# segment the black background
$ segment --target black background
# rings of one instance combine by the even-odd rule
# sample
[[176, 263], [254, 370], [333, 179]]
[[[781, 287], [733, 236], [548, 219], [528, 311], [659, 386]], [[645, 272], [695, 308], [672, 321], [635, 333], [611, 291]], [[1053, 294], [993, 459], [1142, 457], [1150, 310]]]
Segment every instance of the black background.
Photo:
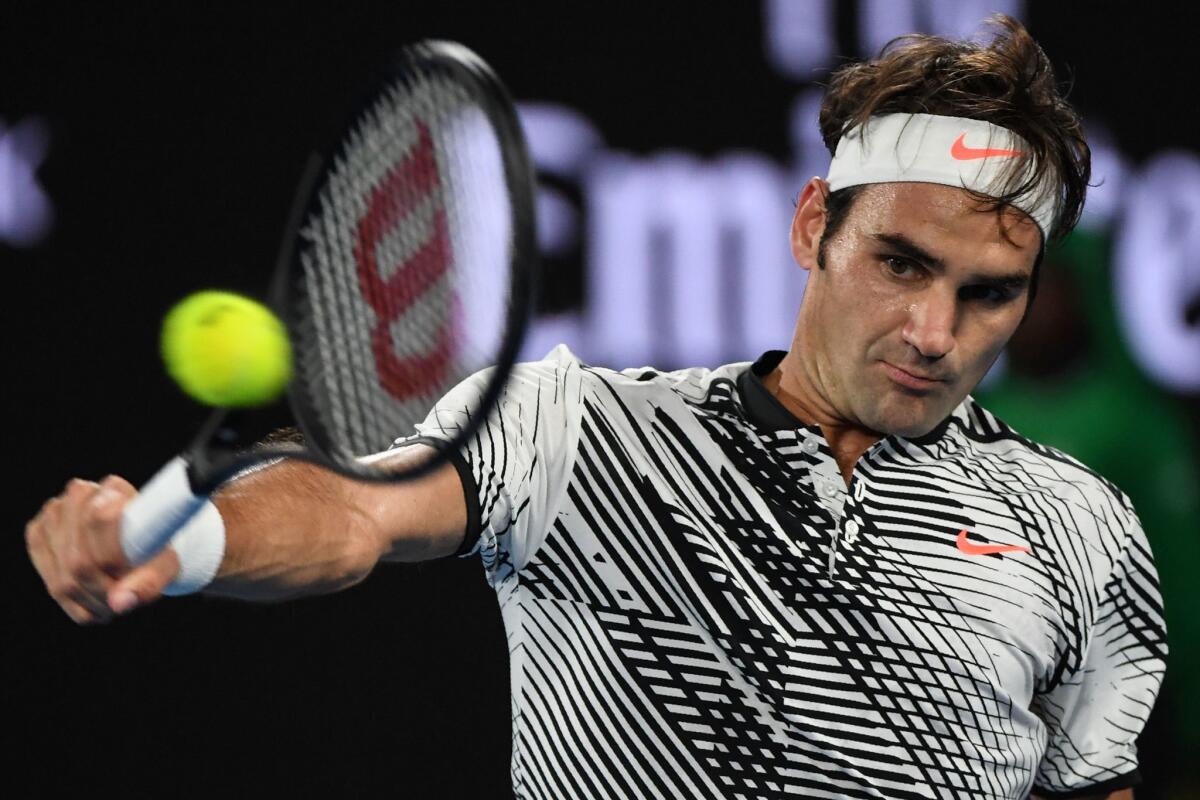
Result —
[[[207, 285], [262, 293], [301, 163], [316, 133], [355, 87], [357, 77], [399, 43], [434, 36], [461, 40], [488, 58], [519, 99], [550, 100], [583, 109], [612, 146], [637, 153], [681, 144], [705, 154], [736, 147], [786, 155], [788, 102], [799, 85], [773, 71], [763, 56], [762, 13], [756, 4], [596, 4], [584, 9], [565, 3], [395, 3], [318, 9], [80, 4], [0, 11], [0, 119], [42, 116], [52, 131], [51, 153], [40, 174], [57, 210], [55, 233], [33, 251], [0, 248], [5, 289], [5, 563], [3, 725], [13, 796], [52, 796], [102, 787], [127, 797], [220, 795], [501, 796], [508, 792], [509, 721], [506, 648], [495, 600], [474, 560], [379, 569], [365, 584], [335, 596], [264, 607], [194, 597], [162, 603], [104, 628], [76, 628], [46, 596], [23, 551], [23, 523], [71, 476], [98, 478], [113, 470], [139, 484], [184, 443], [205, 413], [180, 396], [162, 373], [155, 345], [161, 315], [174, 299]], [[1134, 163], [1168, 147], [1197, 148], [1200, 132], [1195, 96], [1194, 25], [1172, 4], [1030, 3], [1025, 20], [1063, 73], [1074, 77], [1073, 99], [1089, 119], [1105, 121]], [[1155, 717], [1142, 745], [1147, 799], [1193, 765], [1171, 762]], [[838, 28], [846, 56], [856, 55], [853, 2], [839, 9]]]

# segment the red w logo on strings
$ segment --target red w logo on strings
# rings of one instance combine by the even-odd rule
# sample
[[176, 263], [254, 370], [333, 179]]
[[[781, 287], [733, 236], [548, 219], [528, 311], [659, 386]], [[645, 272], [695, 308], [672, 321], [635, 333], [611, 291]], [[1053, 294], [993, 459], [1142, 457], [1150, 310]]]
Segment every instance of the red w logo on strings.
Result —
[[[404, 159], [390, 170], [371, 193], [366, 213], [358, 223], [353, 251], [363, 297], [376, 313], [377, 321], [371, 335], [372, 348], [381, 385], [395, 398], [402, 401], [417, 396], [427, 395], [444, 387], [454, 348], [450, 308], [423, 310], [441, 319], [432, 332], [432, 346], [424, 353], [402, 356], [397, 354], [391, 329], [392, 323], [421, 301], [424, 294], [442, 278], [450, 267], [451, 254], [445, 208], [440, 203], [434, 208], [428, 237], [384, 278], [384, 265], [378, 262], [379, 244], [391, 233], [401, 226], [417, 205], [438, 191], [439, 177], [432, 138], [425, 124], [417, 123], [418, 140]], [[431, 333], [421, 329], [423, 337]]]

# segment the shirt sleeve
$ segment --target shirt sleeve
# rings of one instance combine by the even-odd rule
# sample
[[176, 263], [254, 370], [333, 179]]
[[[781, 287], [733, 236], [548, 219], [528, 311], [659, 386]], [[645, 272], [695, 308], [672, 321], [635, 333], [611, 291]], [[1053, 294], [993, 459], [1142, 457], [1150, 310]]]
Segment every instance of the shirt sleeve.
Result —
[[1081, 666], [1034, 703], [1049, 731], [1048, 745], [1036, 777], [1034, 794], [1048, 798], [1066, 798], [1114, 791], [1140, 783], [1136, 743], [1152, 709], [1165, 673], [1166, 631], [1157, 576], [1148, 542], [1138, 519], [1130, 507], [1124, 546], [1103, 586]]
[[[584, 370], [577, 358], [562, 344], [541, 361], [516, 364], [498, 402], [486, 420], [453, 458], [462, 480], [468, 508], [468, 527], [459, 555], [480, 554], [493, 584], [507, 568], [520, 569], [540, 545], [564, 496], [577, 449], [582, 414]], [[487, 384], [491, 370], [484, 370], [466, 379], [444, 396], [415, 428], [415, 435], [397, 441], [395, 447], [429, 438], [448, 441], [466, 424]]]

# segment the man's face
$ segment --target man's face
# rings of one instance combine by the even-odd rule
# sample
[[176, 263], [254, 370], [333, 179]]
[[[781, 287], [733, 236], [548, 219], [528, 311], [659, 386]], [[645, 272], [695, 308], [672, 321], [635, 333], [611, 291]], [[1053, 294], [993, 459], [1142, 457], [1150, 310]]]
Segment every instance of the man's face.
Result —
[[957, 406], [985, 374], [1019, 324], [1026, 307], [1029, 281], [1041, 240], [1037, 226], [1021, 212], [980, 211], [979, 202], [962, 189], [934, 184], [902, 183], [866, 185], [854, 201], [842, 225], [823, 248], [824, 269], [814, 269], [823, 234], [825, 185], [815, 179], [806, 188], [793, 225], [792, 241], [794, 256], [810, 273], [796, 333], [810, 380], [832, 412], [848, 422], [878, 432], [914, 437], [928, 433]]

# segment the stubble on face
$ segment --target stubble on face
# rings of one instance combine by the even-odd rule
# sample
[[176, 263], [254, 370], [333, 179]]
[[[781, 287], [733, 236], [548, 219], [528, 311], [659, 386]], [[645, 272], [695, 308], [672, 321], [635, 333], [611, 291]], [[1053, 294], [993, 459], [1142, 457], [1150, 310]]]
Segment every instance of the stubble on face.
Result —
[[836, 424], [916, 438], [929, 432], [951, 412], [980, 381], [1019, 324], [1025, 309], [1028, 279], [1042, 239], [1035, 225], [1019, 211], [1006, 211], [1003, 217], [981, 209], [979, 201], [961, 189], [931, 184], [901, 183], [866, 186], [854, 202], [840, 230], [823, 247], [823, 269], [811, 269], [791, 353], [795, 357], [781, 389], [799, 392], [816, 415]]

